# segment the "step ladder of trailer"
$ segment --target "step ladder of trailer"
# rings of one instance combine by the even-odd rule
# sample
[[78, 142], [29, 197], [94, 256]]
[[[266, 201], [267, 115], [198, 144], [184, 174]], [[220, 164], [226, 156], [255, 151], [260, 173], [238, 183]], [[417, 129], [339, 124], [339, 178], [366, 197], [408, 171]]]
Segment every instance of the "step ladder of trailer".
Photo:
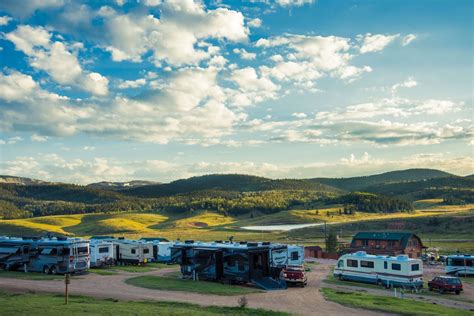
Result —
[[252, 283], [261, 288], [268, 291], [276, 290], [280, 290], [287, 289], [287, 285], [285, 281], [281, 280], [276, 280], [272, 278], [268, 277], [261, 277], [263, 278], [253, 279], [251, 281]]

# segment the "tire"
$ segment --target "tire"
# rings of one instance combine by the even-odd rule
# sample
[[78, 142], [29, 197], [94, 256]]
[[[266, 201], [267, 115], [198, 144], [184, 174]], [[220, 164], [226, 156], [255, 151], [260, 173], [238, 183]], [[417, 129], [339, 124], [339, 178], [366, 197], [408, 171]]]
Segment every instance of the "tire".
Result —
[[57, 270], [56, 266], [52, 266], [50, 269], [50, 274], [56, 275], [57, 274]]
[[456, 290], [455, 293], [456, 295], [460, 295], [460, 291], [458, 290]]
[[440, 294], [444, 294], [445, 292], [445, 290], [441, 288], [439, 290]]
[[43, 269], [43, 273], [46, 274], [50, 274], [50, 270], [48, 266], [44, 266]]

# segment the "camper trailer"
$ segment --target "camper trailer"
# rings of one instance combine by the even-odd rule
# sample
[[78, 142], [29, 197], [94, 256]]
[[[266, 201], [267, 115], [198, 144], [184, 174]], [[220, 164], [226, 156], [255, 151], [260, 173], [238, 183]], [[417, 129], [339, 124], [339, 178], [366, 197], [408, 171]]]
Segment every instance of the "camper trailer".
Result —
[[[172, 262], [180, 264], [182, 276], [197, 279], [216, 280], [220, 281], [246, 283], [249, 282], [267, 290], [287, 288], [285, 282], [272, 278], [273, 275], [270, 254], [273, 245], [269, 244], [241, 242], [243, 243], [221, 242], [208, 243], [189, 241], [175, 243], [171, 248]], [[281, 268], [275, 273], [279, 275]]]
[[470, 275], [474, 275], [474, 256], [466, 254], [466, 255], [457, 254], [455, 255], [451, 255], [447, 256], [446, 261], [445, 272], [448, 274], [454, 274], [459, 276]]
[[90, 267], [100, 267], [113, 265], [115, 263], [114, 256], [114, 246], [113, 242], [99, 239], [91, 239], [90, 244]]
[[421, 259], [412, 259], [405, 255], [400, 255], [396, 257], [369, 255], [365, 251], [360, 251], [356, 253], [343, 255], [338, 261], [334, 270], [334, 276], [342, 280], [347, 280], [366, 283], [371, 283], [381, 285], [396, 287], [403, 287], [420, 288], [424, 285], [422, 280], [423, 272], [423, 265]]
[[[22, 238], [4, 238], [0, 239], [0, 247], [3, 253], [2, 258], [0, 261], [4, 268], [11, 269], [17, 269], [22, 268], [26, 271], [41, 272], [49, 274], [78, 273], [86, 271], [89, 267], [89, 241], [78, 238], [54, 237], [56, 238], [33, 238], [26, 237]], [[10, 255], [4, 255], [10, 250]]]
[[150, 238], [141, 238], [140, 241], [150, 242], [153, 246], [153, 260], [157, 262], [164, 263], [169, 263], [171, 259], [171, 247], [173, 246], [173, 242], [168, 241], [167, 239], [158, 237], [159, 238], [152, 238], [148, 237]]
[[304, 252], [304, 246], [292, 245], [288, 245], [287, 248], [288, 256], [287, 265], [290, 266], [300, 266], [304, 264], [304, 257], [305, 259]]
[[114, 246], [113, 253], [113, 257], [116, 263], [121, 264], [142, 264], [153, 261], [153, 244], [149, 242], [137, 240], [132, 240], [126, 239], [122, 237], [116, 238], [112, 236], [93, 236], [90, 240], [99, 240], [113, 242]]

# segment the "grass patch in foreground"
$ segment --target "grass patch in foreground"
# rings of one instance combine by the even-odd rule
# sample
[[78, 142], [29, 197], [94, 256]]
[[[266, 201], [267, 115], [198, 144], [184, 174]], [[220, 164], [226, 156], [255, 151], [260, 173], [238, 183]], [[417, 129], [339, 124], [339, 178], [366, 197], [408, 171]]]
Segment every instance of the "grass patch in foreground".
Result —
[[34, 272], [28, 272], [26, 273], [18, 271], [0, 271], [0, 277], [5, 278], [23, 279], [30, 280], [42, 280], [40, 281], [49, 280], [59, 280], [64, 279], [64, 275], [50, 275], [42, 273]]
[[374, 310], [405, 315], [442, 315], [457, 316], [472, 315], [469, 311], [432, 304], [411, 299], [403, 299], [391, 297], [373, 295], [359, 292], [349, 292], [327, 288], [322, 288], [321, 291], [326, 299], [346, 306], [364, 309]]
[[254, 288], [239, 286], [203, 281], [194, 281], [186, 279], [180, 279], [167, 277], [151, 276], [140, 276], [138, 277], [131, 278], [124, 281], [129, 284], [150, 289], [161, 290], [180, 291], [207, 294], [221, 295], [225, 296], [242, 295], [261, 292], [260, 290]]
[[91, 273], [104, 276], [116, 275], [119, 273], [117, 272], [112, 270], [104, 269], [91, 269], [87, 272]]
[[199, 316], [212, 315], [254, 315], [261, 316], [266, 315], [270, 316], [285, 315], [289, 314], [283, 313], [256, 309], [232, 307], [217, 307], [213, 306], [207, 307], [192, 304], [171, 302], [154, 302], [150, 301], [134, 302], [119, 301], [112, 299], [99, 299], [82, 296], [70, 296], [69, 305], [64, 305], [64, 299], [61, 295], [47, 294], [9, 294], [0, 292], [0, 315], [32, 315], [37, 314], [39, 310], [44, 315], [56, 315], [60, 316], [67, 315], [176, 315], [195, 315]]

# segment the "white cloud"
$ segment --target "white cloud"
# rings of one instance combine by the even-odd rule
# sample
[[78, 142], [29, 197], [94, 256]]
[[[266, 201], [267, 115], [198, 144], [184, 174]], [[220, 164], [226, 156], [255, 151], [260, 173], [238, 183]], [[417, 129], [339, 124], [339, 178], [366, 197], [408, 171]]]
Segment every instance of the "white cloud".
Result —
[[24, 18], [29, 16], [38, 10], [43, 10], [52, 9], [60, 7], [64, 5], [64, 0], [34, 0], [22, 1], [20, 6], [17, 0], [4, 0], [0, 2], [0, 11], [5, 11], [11, 14], [16, 17]]
[[269, 162], [237, 161], [210, 162], [200, 161], [193, 163], [179, 163], [160, 160], [149, 160], [119, 161], [98, 157], [90, 159], [66, 159], [56, 154], [40, 155], [36, 157], [17, 157], [13, 160], [0, 161], [0, 169], [2, 174], [31, 177], [46, 180], [86, 184], [101, 181], [128, 181], [136, 179], [150, 180], [166, 182], [178, 179], [214, 173], [227, 174], [231, 173], [250, 174], [273, 178], [302, 178], [325, 177], [346, 177], [380, 173], [389, 170], [396, 170], [412, 168], [435, 168], [456, 174], [465, 175], [474, 173], [474, 158], [468, 155], [460, 156], [444, 152], [434, 154], [430, 153], [422, 153], [405, 156], [399, 159], [385, 159], [374, 157], [367, 152], [357, 154], [352, 154], [348, 157], [335, 158], [332, 162], [322, 162], [301, 164], [295, 165], [290, 163], [281, 164]]
[[285, 7], [290, 7], [294, 6], [298, 7], [309, 4], [313, 4], [317, 1], [315, 0], [275, 0], [275, 4]]
[[262, 23], [262, 20], [258, 18], [254, 18], [254, 19], [249, 20], [247, 23], [248, 26], [254, 28], [256, 28], [261, 27]]
[[30, 141], [37, 142], [44, 142], [48, 140], [48, 138], [49, 137], [36, 134], [32, 134], [34, 135], [31, 135], [30, 139], [32, 140]]
[[126, 80], [121, 82], [117, 87], [120, 89], [138, 88], [145, 85], [146, 83], [146, 79], [142, 78], [141, 79], [133, 80]]
[[226, 40], [232, 42], [246, 41], [249, 31], [244, 22], [244, 16], [239, 12], [225, 8], [218, 8], [214, 10], [207, 10], [204, 5], [190, 1], [179, 1], [175, 2], [158, 3], [162, 11], [160, 20], [151, 15], [142, 15], [132, 14], [124, 15], [113, 12], [105, 18], [107, 33], [102, 40], [102, 46], [111, 53], [114, 61], [130, 60], [138, 63], [144, 54], [150, 51], [153, 53], [152, 59], [159, 68], [165, 62], [174, 65], [194, 65], [219, 53], [219, 48], [206, 44], [203, 40], [210, 39]]
[[[269, 58], [276, 64], [272, 67], [266, 66], [261, 66], [262, 70], [270, 76], [278, 80], [291, 82], [305, 90], [316, 91], [315, 86], [315, 81], [323, 76], [328, 75], [349, 81], [353, 81], [363, 73], [372, 71], [372, 68], [368, 66], [358, 67], [348, 64], [353, 56], [350, 52], [351, 48], [351, 43], [349, 39], [335, 36], [308, 36], [287, 34], [283, 36], [272, 37], [268, 39], [262, 38], [256, 42], [255, 46], [267, 50], [279, 48], [278, 54], [273, 55]], [[282, 52], [286, 52], [286, 57], [282, 56]]]
[[6, 140], [0, 140], [0, 145], [13, 145], [17, 143], [22, 141], [23, 139], [22, 137], [16, 136], [15, 137], [11, 137]]
[[307, 116], [305, 113], [297, 112], [293, 113], [292, 112], [292, 116], [293, 116], [297, 118], [301, 118], [299, 119], [303, 118], [306, 118]]
[[392, 91], [394, 92], [400, 88], [412, 88], [417, 86], [418, 84], [418, 83], [413, 77], [409, 77], [408, 79], [401, 83], [398, 83], [392, 86]]
[[233, 51], [234, 53], [239, 55], [242, 59], [247, 60], [252, 60], [256, 58], [256, 55], [257, 54], [248, 52], [244, 49], [235, 48]]
[[9, 24], [9, 23], [12, 19], [11, 17], [7, 16], [0, 16], [0, 26], [5, 26]]
[[404, 37], [403, 36], [402, 42], [402, 46], [406, 46], [408, 45], [418, 37], [414, 34], [409, 34]]
[[30, 65], [34, 68], [45, 71], [57, 82], [62, 85], [71, 85], [79, 89], [81, 89], [96, 95], [102, 96], [108, 94], [108, 79], [97, 73], [84, 71], [79, 63], [78, 59], [64, 43], [59, 41], [51, 42], [51, 34], [45, 29], [41, 27], [33, 27], [26, 25], [19, 25], [17, 29], [5, 35], [6, 38], [15, 44], [16, 48], [26, 54], [29, 58]]
[[237, 106], [247, 106], [262, 102], [266, 100], [278, 98], [277, 91], [281, 88], [274, 83], [266, 76], [257, 74], [256, 70], [251, 67], [245, 67], [247, 68], [237, 69], [232, 71], [230, 79], [237, 84], [239, 91], [234, 94], [231, 98], [232, 98], [231, 104]]
[[368, 33], [364, 36], [360, 35], [358, 37], [359, 41], [362, 41], [362, 45], [360, 49], [360, 53], [364, 54], [365, 53], [373, 52], [377, 52], [382, 50], [393, 41], [401, 35], [397, 34], [393, 35], [373, 34]]
[[95, 147], [91, 146], [84, 146], [82, 149], [85, 151], [94, 151], [95, 149]]

